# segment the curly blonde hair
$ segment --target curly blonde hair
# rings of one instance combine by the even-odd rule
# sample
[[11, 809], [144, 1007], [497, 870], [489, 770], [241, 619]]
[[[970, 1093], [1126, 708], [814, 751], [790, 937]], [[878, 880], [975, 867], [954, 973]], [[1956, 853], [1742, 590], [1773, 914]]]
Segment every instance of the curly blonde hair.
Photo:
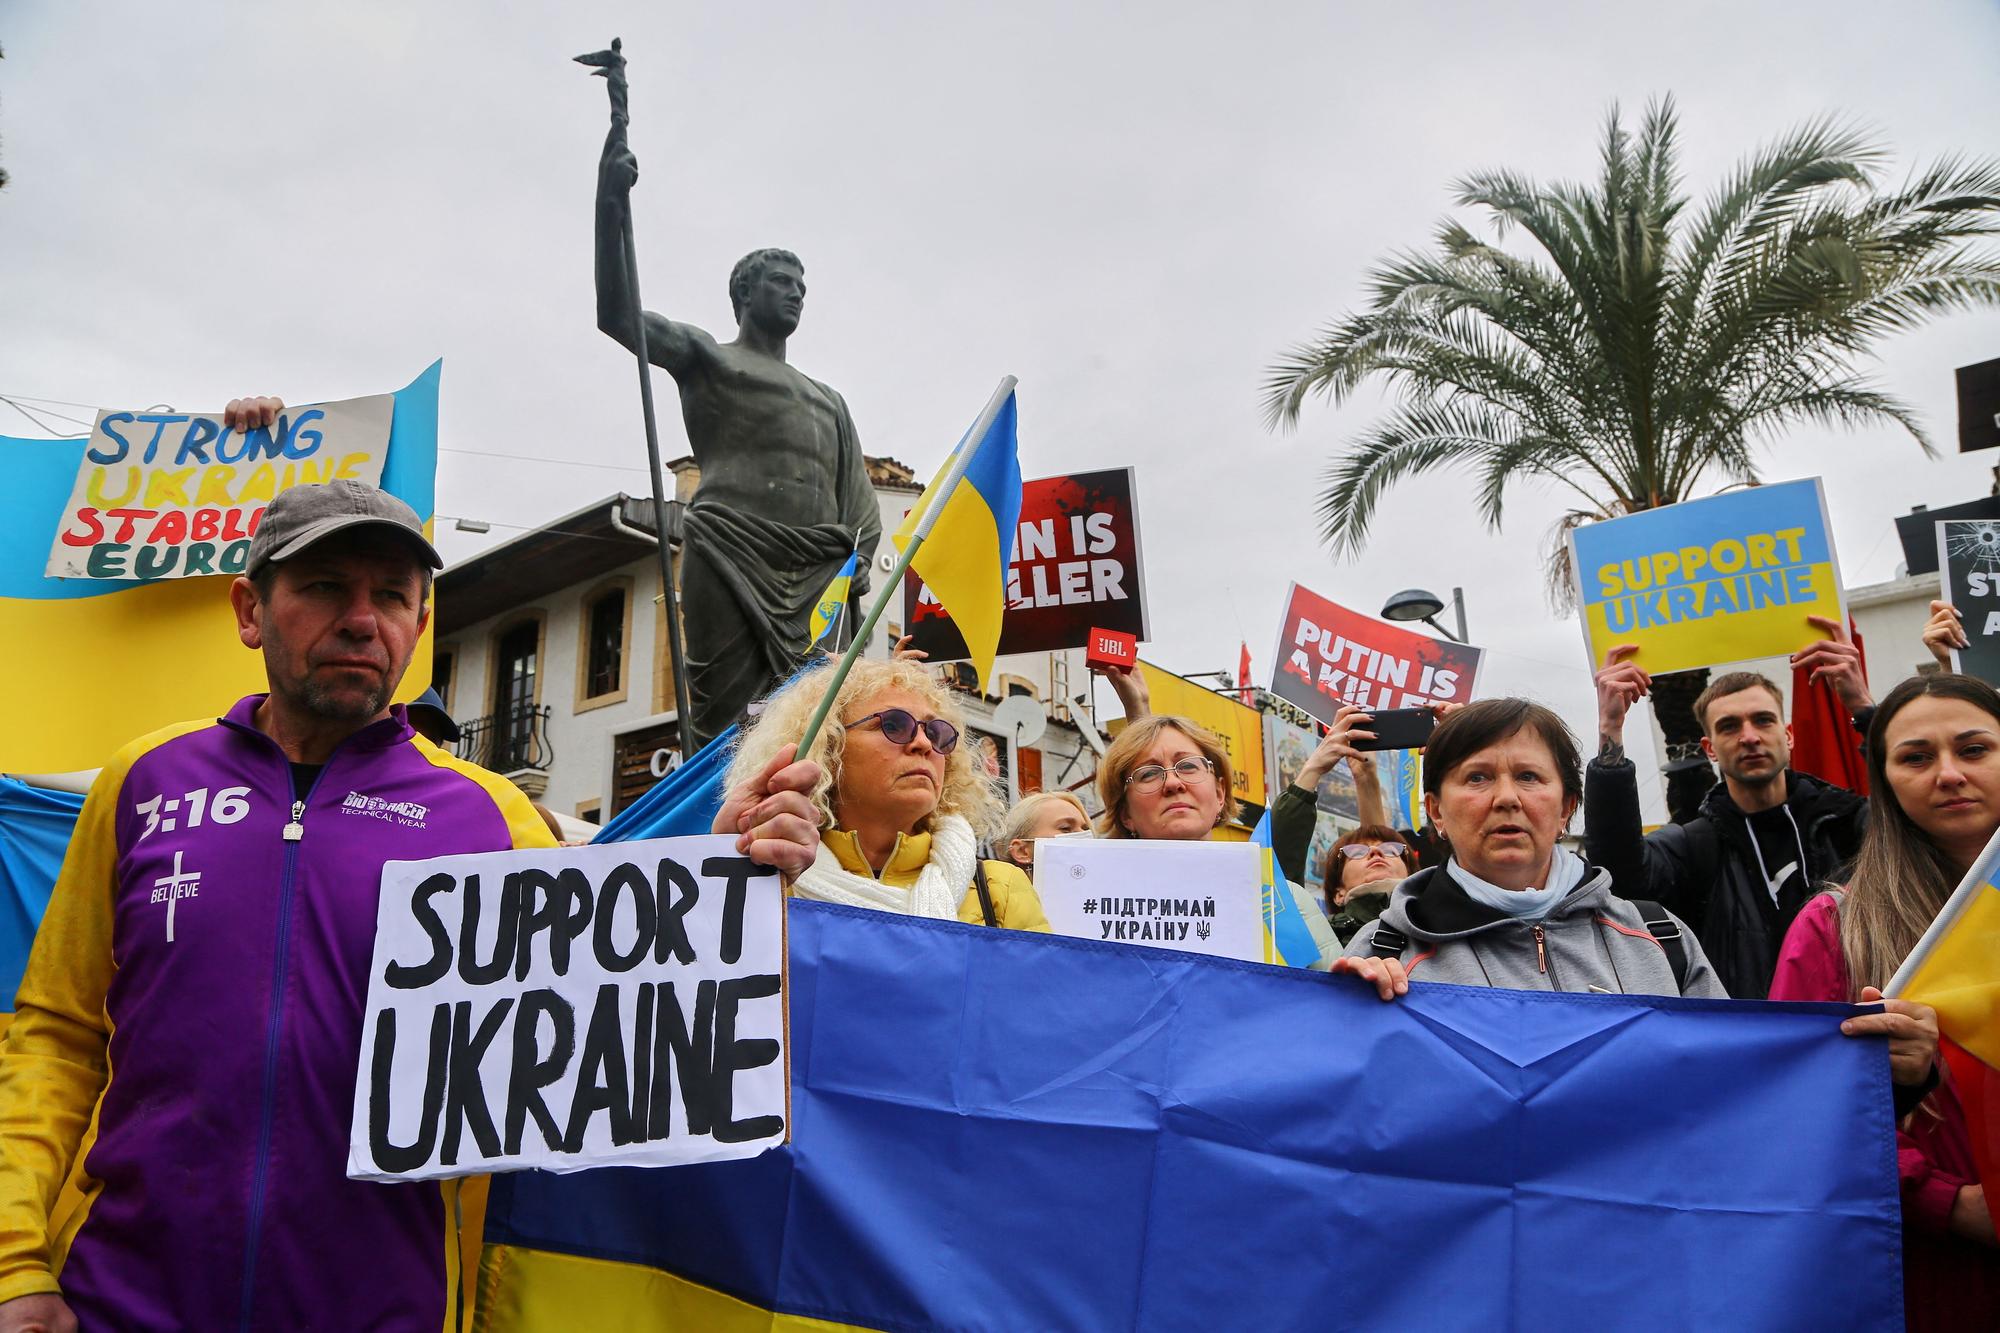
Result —
[[[954, 697], [923, 664], [907, 661], [859, 660], [853, 665], [807, 755], [821, 766], [822, 777], [809, 796], [824, 829], [837, 827], [832, 804], [839, 785], [847, 730], [841, 719], [857, 704], [891, 688], [913, 694], [960, 731], [960, 742], [947, 759], [943, 785], [935, 811], [917, 824], [918, 831], [927, 831], [936, 815], [958, 815], [967, 819], [977, 836], [987, 837], [998, 823], [1003, 804], [995, 780], [986, 773], [987, 748], [968, 733], [965, 715]], [[804, 673], [768, 699], [761, 715], [745, 726], [725, 782], [731, 787], [758, 775], [783, 745], [796, 743], [832, 679], [833, 663]]]
[[1217, 826], [1235, 819], [1239, 807], [1233, 792], [1233, 767], [1226, 747], [1217, 736], [1190, 718], [1171, 715], [1152, 715], [1128, 724], [1108, 747], [1101, 760], [1097, 781], [1103, 812], [1099, 819], [1097, 833], [1102, 838], [1136, 838], [1122, 823], [1127, 793], [1126, 778], [1142, 763], [1145, 753], [1155, 744], [1162, 732], [1173, 730], [1187, 738], [1211, 764], [1222, 800]]

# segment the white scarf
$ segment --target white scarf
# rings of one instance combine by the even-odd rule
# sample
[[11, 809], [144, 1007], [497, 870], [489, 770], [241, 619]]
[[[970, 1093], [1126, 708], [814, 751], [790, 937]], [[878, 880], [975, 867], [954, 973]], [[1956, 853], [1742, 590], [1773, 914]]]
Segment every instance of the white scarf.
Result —
[[1546, 889], [1507, 890], [1482, 879], [1463, 867], [1455, 858], [1446, 863], [1446, 870], [1474, 901], [1513, 918], [1534, 923], [1543, 919], [1582, 881], [1587, 868], [1581, 858], [1558, 846], [1554, 851]]
[[960, 815], [947, 815], [933, 819], [929, 857], [912, 888], [891, 887], [872, 876], [856, 874], [845, 869], [823, 840], [819, 845], [814, 863], [793, 882], [794, 895], [809, 899], [941, 920], [957, 920], [960, 901], [972, 883], [978, 844], [968, 821]]

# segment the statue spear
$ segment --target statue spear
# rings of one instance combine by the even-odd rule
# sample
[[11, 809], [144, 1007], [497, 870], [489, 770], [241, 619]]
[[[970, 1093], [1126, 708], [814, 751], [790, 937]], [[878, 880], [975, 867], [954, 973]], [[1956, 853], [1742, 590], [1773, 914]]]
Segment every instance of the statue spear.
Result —
[[[661, 613], [666, 620], [670, 670], [674, 685], [677, 725], [684, 760], [691, 756], [688, 743], [692, 724], [685, 651], [671, 556], [668, 496], [659, 447], [643, 311], [640, 299], [633, 224], [629, 203], [622, 220], [623, 253], [633, 321], [633, 345], [637, 360], [643, 417], [655, 510], [662, 586]], [[592, 74], [606, 79], [613, 133], [623, 139], [630, 125], [628, 85], [621, 41], [614, 37], [609, 49], [576, 57], [575, 62], [595, 67]]]

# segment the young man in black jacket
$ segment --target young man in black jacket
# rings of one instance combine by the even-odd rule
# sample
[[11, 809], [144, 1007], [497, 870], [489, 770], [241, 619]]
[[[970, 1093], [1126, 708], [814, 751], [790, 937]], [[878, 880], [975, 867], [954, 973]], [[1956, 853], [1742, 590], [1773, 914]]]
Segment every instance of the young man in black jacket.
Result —
[[[1585, 772], [1585, 844], [1587, 861], [1610, 871], [1619, 897], [1656, 900], [1690, 923], [1732, 998], [1765, 998], [1784, 934], [1802, 905], [1853, 861], [1863, 834], [1866, 802], [1860, 795], [1789, 769], [1791, 737], [1779, 686], [1755, 672], [1731, 672], [1716, 677], [1694, 704], [1703, 728], [1703, 749], [1723, 773], [1694, 820], [1643, 834], [1634, 765], [1623, 754], [1623, 722], [1631, 704], [1648, 692], [1650, 679], [1621, 645], [1597, 674], [1600, 750]], [[1811, 644], [1792, 660], [1833, 684], [1851, 715], [1872, 707], [1853, 644], [1837, 633], [1833, 639]]]

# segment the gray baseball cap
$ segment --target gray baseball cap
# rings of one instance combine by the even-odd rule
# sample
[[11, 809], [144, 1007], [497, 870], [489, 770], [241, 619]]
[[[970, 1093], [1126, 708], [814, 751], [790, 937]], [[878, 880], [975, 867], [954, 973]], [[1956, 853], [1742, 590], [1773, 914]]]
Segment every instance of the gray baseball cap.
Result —
[[254, 577], [266, 564], [293, 559], [311, 546], [339, 532], [365, 524], [391, 528], [407, 538], [432, 569], [441, 569], [444, 563], [424, 535], [422, 523], [415, 511], [400, 498], [360, 481], [344, 479], [324, 483], [296, 486], [278, 494], [266, 507], [251, 542], [244, 573]]

